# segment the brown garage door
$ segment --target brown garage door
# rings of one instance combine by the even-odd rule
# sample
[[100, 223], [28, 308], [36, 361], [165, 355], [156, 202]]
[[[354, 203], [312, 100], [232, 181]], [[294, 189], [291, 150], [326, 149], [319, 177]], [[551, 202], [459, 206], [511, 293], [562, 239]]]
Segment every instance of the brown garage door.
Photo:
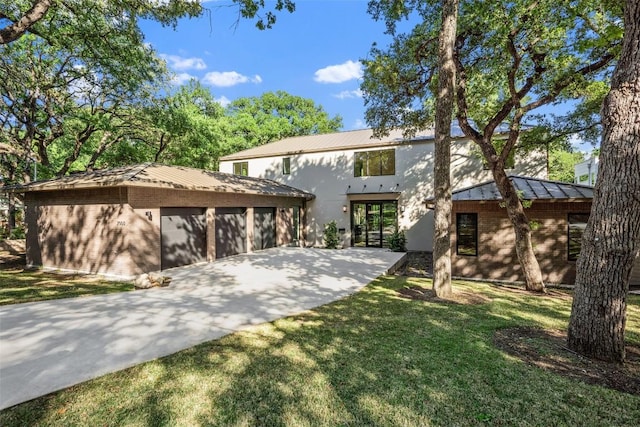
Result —
[[254, 248], [257, 250], [271, 248], [276, 246], [276, 234], [275, 221], [276, 213], [275, 208], [254, 208]]
[[215, 220], [216, 240], [216, 258], [221, 258], [233, 255], [247, 252], [246, 237], [246, 208], [216, 208]]
[[164, 269], [206, 261], [206, 208], [162, 208], [160, 213], [161, 219], [161, 269]]

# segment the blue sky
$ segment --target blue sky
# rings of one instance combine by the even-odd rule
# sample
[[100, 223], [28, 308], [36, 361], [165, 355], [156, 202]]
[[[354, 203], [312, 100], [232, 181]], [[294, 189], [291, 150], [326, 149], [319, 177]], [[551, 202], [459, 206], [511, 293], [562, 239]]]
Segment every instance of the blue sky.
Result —
[[297, 0], [295, 13], [278, 13], [277, 22], [271, 30], [259, 31], [252, 21], [241, 19], [236, 27], [237, 8], [224, 1], [204, 3], [210, 11], [200, 18], [180, 21], [175, 31], [152, 22], [143, 23], [142, 28], [146, 39], [165, 60], [176, 75], [176, 82], [197, 78], [210, 89], [213, 95], [223, 104], [240, 97], [259, 96], [265, 92], [282, 90], [294, 95], [312, 99], [315, 103], [323, 106], [330, 116], [340, 115], [343, 119], [344, 130], [364, 128], [364, 105], [359, 90], [360, 79], [362, 72], [359, 60], [366, 57], [373, 42], [383, 45], [388, 43], [383, 22], [375, 22], [367, 13], [367, 0]]
[[[367, 57], [373, 42], [384, 48], [391, 40], [385, 33], [384, 23], [374, 21], [367, 11], [367, 0], [297, 0], [295, 13], [279, 12], [273, 29], [261, 31], [256, 28], [253, 21], [238, 18], [238, 8], [226, 0], [214, 0], [203, 3], [208, 10], [201, 18], [181, 20], [175, 30], [152, 21], [141, 24], [146, 39], [165, 60], [174, 73], [176, 83], [185, 82], [192, 77], [200, 80], [223, 105], [240, 97], [259, 96], [266, 92], [280, 90], [312, 100], [323, 107], [331, 117], [339, 114], [343, 119], [343, 131], [368, 127], [364, 119], [365, 107], [359, 88], [362, 71], [359, 60]], [[561, 113], [573, 107], [571, 102], [561, 105], [551, 106], [535, 111]], [[270, 9], [274, 5], [274, 0], [265, 0]], [[409, 29], [416, 23], [404, 23]], [[575, 145], [583, 148], [577, 140]]]

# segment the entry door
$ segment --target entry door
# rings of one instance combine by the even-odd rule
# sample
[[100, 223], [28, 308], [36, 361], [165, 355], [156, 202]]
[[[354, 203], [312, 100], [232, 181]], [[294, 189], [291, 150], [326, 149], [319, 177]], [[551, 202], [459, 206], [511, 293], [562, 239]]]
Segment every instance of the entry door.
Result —
[[254, 246], [255, 250], [271, 248], [276, 246], [275, 208], [254, 208]]
[[387, 247], [386, 238], [396, 230], [397, 226], [397, 202], [393, 201], [373, 201], [369, 202], [355, 202], [351, 204], [352, 243], [353, 246], [379, 247]]

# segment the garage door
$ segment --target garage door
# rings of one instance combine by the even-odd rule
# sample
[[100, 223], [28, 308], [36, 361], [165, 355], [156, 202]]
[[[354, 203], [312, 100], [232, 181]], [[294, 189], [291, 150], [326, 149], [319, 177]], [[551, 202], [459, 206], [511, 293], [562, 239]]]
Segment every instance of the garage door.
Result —
[[233, 255], [247, 252], [246, 237], [246, 208], [216, 208], [215, 222], [216, 236], [216, 258], [221, 258]]
[[275, 208], [254, 208], [254, 246], [255, 250], [271, 248], [276, 246], [276, 240], [275, 217], [276, 213]]
[[162, 208], [160, 213], [161, 219], [161, 269], [164, 269], [206, 261], [206, 208]]

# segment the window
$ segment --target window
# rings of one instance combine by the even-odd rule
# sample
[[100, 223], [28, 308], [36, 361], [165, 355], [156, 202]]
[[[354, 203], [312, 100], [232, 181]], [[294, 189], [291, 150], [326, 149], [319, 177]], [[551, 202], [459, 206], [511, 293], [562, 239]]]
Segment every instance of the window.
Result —
[[582, 237], [590, 214], [568, 214], [568, 260], [573, 261], [577, 260], [581, 250]]
[[235, 175], [248, 176], [248, 162], [235, 162], [237, 163], [233, 163], [233, 172]]
[[288, 157], [284, 157], [286, 158], [283, 158], [282, 168], [282, 172], [284, 175], [288, 175], [291, 173], [290, 164], [290, 158]]
[[477, 256], [478, 251], [477, 246], [478, 241], [477, 236], [477, 213], [457, 213], [456, 218], [456, 252], [458, 255]]
[[395, 175], [395, 149], [387, 149], [389, 150], [384, 150], [360, 152], [356, 152], [354, 156], [354, 177], [369, 176]]

